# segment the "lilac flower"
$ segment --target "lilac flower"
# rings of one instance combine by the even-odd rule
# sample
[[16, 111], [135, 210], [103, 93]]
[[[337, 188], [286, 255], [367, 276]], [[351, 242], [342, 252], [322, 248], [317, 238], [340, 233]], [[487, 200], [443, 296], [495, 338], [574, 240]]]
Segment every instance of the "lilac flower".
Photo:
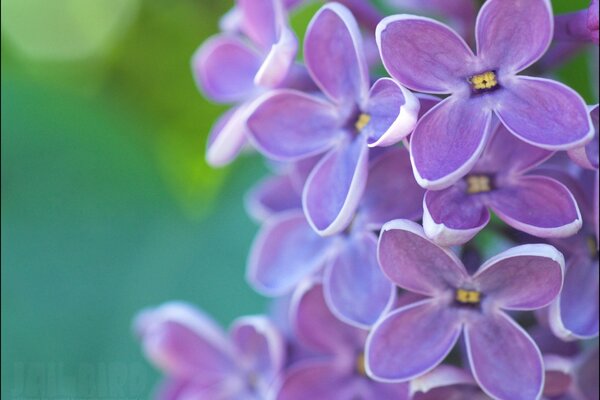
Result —
[[599, 105], [597, 104], [589, 107], [589, 112], [594, 128], [594, 135], [593, 140], [588, 143], [587, 145], [569, 150], [568, 153], [572, 160], [580, 166], [587, 169], [598, 170], [599, 164]]
[[244, 36], [231, 33], [219, 34], [208, 39], [195, 53], [192, 60], [193, 73], [199, 87], [208, 98], [219, 103], [237, 103], [237, 106], [225, 114], [216, 122], [210, 135], [206, 157], [209, 163], [216, 166], [227, 164], [236, 156], [246, 142], [246, 121], [252, 102], [268, 88], [303, 84], [301, 68], [293, 66], [297, 48], [297, 40], [287, 24], [285, 12], [280, 0], [236, 0], [240, 16], [240, 30]]
[[526, 173], [550, 157], [553, 153], [531, 146], [511, 135], [503, 125], [499, 125], [482, 156], [467, 175], [451, 187], [438, 191], [427, 191], [423, 203], [424, 213], [423, 224], [426, 235], [441, 245], [446, 246], [465, 243], [486, 226], [490, 218], [488, 208], [492, 209], [503, 221], [514, 228], [539, 237], [563, 237], [573, 235], [581, 228], [582, 221], [578, 206], [572, 194], [563, 184], [552, 178]]
[[282, 160], [295, 160], [327, 152], [313, 170], [306, 183], [303, 194], [303, 207], [311, 226], [322, 235], [330, 235], [342, 231], [351, 221], [366, 184], [369, 154], [368, 146], [386, 146], [396, 143], [411, 132], [414, 126], [419, 106], [415, 96], [389, 78], [380, 79], [368, 90], [368, 70], [364, 58], [361, 37], [356, 22], [348, 10], [339, 4], [330, 3], [321, 8], [313, 18], [307, 30], [304, 46], [304, 55], [308, 71], [326, 98], [292, 90], [274, 90], [258, 105], [247, 121], [255, 146], [263, 153], [272, 158]]
[[453, 253], [430, 242], [419, 225], [405, 220], [395, 220], [384, 225], [379, 241], [378, 258], [384, 273], [397, 285], [407, 290], [426, 295], [427, 299], [393, 311], [376, 324], [370, 334], [366, 344], [367, 373], [375, 379], [392, 382], [410, 380], [431, 370], [446, 357], [464, 330], [466, 349], [471, 369], [476, 380], [486, 393], [495, 398], [513, 400], [538, 398], [543, 386], [543, 366], [540, 353], [536, 345], [524, 330], [506, 314], [505, 310], [531, 310], [546, 306], [557, 296], [562, 288], [564, 260], [562, 255], [552, 246], [542, 244], [517, 246], [496, 256], [484, 263], [474, 275], [470, 276], [460, 261]]
[[261, 316], [241, 317], [234, 322], [231, 328], [229, 337], [206, 315], [186, 304], [173, 302], [141, 312], [136, 318], [135, 329], [141, 340], [146, 356], [167, 375], [167, 382], [164, 386], [160, 399], [187, 399], [198, 398], [216, 400], [240, 399], [249, 400], [262, 400], [270, 398], [277, 386], [280, 371], [284, 364], [285, 356], [285, 345], [278, 331], [267, 318]]
[[493, 114], [497, 115], [510, 132], [528, 143], [549, 150], [562, 150], [581, 146], [591, 139], [594, 131], [583, 100], [575, 91], [556, 81], [516, 75], [540, 58], [546, 50], [552, 38], [552, 13], [548, 0], [488, 0], [480, 10], [476, 24], [477, 56], [457, 34], [445, 25], [427, 18], [409, 15], [398, 15], [385, 18], [378, 26], [377, 39], [383, 63], [390, 75], [403, 85], [420, 92], [452, 94], [419, 120], [411, 139], [411, 157], [417, 181], [424, 187], [435, 190], [450, 186], [470, 170], [483, 150], [490, 134]]
[[256, 290], [266, 295], [275, 296], [290, 292], [304, 279], [323, 270], [325, 291], [328, 304], [337, 317], [351, 324], [366, 328], [373, 324], [385, 309], [389, 308], [393, 300], [395, 291], [392, 284], [383, 276], [377, 262], [376, 249], [376, 238], [372, 231], [380, 229], [386, 221], [397, 217], [416, 219], [420, 217], [423, 191], [415, 182], [410, 169], [409, 156], [405, 149], [394, 148], [373, 160], [365, 192], [351, 225], [345, 232], [335, 236], [321, 237], [312, 230], [301, 210], [284, 212], [275, 216], [266, 222], [254, 241], [247, 268], [247, 279]]
[[364, 343], [368, 332], [345, 324], [334, 317], [326, 306], [322, 286], [309, 281], [300, 286], [294, 295], [295, 301], [290, 312], [298, 340], [317, 353], [317, 357], [300, 361], [287, 371], [277, 397], [278, 400], [300, 400], [313, 399], [344, 400], [359, 399], [398, 400], [409, 399], [407, 384], [387, 384], [376, 382], [366, 376], [364, 365]]
[[555, 18], [555, 26], [554, 39], [561, 41], [571, 41], [599, 43], [599, 7], [598, 0], [591, 0], [588, 8], [575, 12], [567, 14], [559, 15]]
[[489, 398], [480, 389], [471, 374], [460, 368], [448, 365], [440, 365], [429, 372], [415, 379], [410, 382], [410, 391], [412, 395], [412, 400], [488, 400]]

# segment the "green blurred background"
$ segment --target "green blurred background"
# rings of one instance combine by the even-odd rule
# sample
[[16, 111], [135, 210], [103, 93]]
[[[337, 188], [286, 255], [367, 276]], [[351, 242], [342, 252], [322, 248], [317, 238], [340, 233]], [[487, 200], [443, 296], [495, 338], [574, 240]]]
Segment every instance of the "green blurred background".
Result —
[[[159, 375], [145, 363], [130, 330], [131, 319], [139, 309], [173, 299], [184, 299], [206, 309], [227, 326], [236, 316], [263, 311], [266, 302], [248, 288], [243, 278], [246, 255], [257, 227], [245, 215], [242, 199], [245, 191], [268, 170], [257, 156], [245, 155], [229, 167], [214, 171], [203, 162], [205, 138], [213, 122], [225, 108], [208, 103], [197, 92], [189, 70], [190, 55], [205, 38], [217, 31], [218, 18], [231, 6], [231, 1], [183, 0], [2, 0], [2, 119], [2, 399], [147, 399]], [[591, 100], [585, 53], [561, 69], [561, 77]], [[576, 9], [586, 1], [559, 1], [559, 10]], [[311, 13], [306, 11], [293, 22], [301, 31]]]

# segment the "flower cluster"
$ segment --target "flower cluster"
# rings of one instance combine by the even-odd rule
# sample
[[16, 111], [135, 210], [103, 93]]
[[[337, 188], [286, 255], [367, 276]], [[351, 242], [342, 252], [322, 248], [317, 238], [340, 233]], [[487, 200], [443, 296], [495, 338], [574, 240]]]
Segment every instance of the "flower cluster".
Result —
[[[216, 167], [231, 162], [244, 148], [253, 148], [270, 160], [274, 173], [251, 190], [245, 200], [249, 214], [262, 225], [251, 248], [246, 279], [257, 292], [274, 299], [269, 315], [240, 317], [225, 334], [206, 314], [184, 303], [171, 303], [139, 313], [134, 327], [148, 358], [167, 375], [158, 399], [257, 400], [518, 399], [598, 399], [598, 346], [583, 340], [598, 337], [599, 289], [598, 242], [598, 105], [588, 106], [575, 90], [549, 77], [559, 54], [574, 43], [598, 42], [598, 3], [573, 14], [554, 16], [548, 0], [488, 0], [478, 9], [472, 0], [388, 0], [384, 8], [415, 13], [386, 16], [368, 0], [327, 1], [311, 19], [304, 36], [302, 59], [297, 55], [299, 43], [288, 21], [303, 0], [239, 0], [222, 21], [222, 32], [206, 41], [193, 57], [192, 67], [198, 86], [208, 99], [234, 105], [214, 126], [207, 147], [206, 160]], [[424, 15], [441, 17], [452, 27]]]

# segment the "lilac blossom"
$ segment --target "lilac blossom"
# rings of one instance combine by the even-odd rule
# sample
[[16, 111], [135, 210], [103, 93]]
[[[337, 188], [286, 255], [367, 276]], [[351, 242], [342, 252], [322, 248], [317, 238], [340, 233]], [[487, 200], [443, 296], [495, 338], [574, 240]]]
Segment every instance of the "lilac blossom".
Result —
[[543, 366], [540, 352], [530, 336], [505, 312], [511, 310], [532, 310], [544, 307], [555, 299], [562, 287], [564, 262], [563, 255], [553, 247], [543, 244], [516, 246], [486, 261], [473, 276], [469, 275], [460, 260], [451, 252], [430, 242], [419, 225], [404, 219], [387, 222], [382, 229], [378, 249], [378, 258], [385, 275], [401, 288], [427, 296], [425, 300], [397, 309], [382, 319], [373, 327], [366, 344], [367, 371], [370, 377], [383, 381], [392, 382], [407, 381], [431, 370], [447, 356], [463, 331], [468, 359], [475, 379], [486, 393], [496, 398], [513, 400], [538, 398], [543, 388]]
[[505, 222], [514, 228], [539, 237], [564, 237], [573, 235], [581, 228], [582, 220], [578, 206], [572, 194], [562, 183], [549, 177], [536, 175], [528, 172], [549, 158], [552, 152], [531, 146], [510, 134], [504, 126], [499, 124], [482, 156], [467, 175], [449, 188], [437, 191], [427, 191], [423, 203], [424, 213], [423, 224], [426, 235], [441, 245], [446, 246], [465, 243], [486, 226], [490, 219], [488, 208], [492, 210]]
[[312, 19], [306, 33], [304, 48], [304, 54], [307, 70], [324, 95], [309, 94], [292, 90], [274, 90], [257, 106], [247, 121], [254, 144], [264, 154], [275, 159], [292, 161], [319, 154], [326, 153], [310, 174], [303, 191], [303, 207], [310, 225], [323, 236], [341, 232], [350, 223], [365, 188], [368, 173], [369, 147], [390, 145], [396, 143], [411, 132], [416, 122], [419, 105], [415, 96], [389, 78], [381, 78], [369, 89], [368, 69], [364, 58], [361, 35], [351, 12], [340, 4], [331, 3], [322, 7]]
[[343, 233], [323, 238], [312, 230], [301, 210], [293, 210], [277, 214], [266, 222], [254, 241], [247, 268], [247, 279], [257, 291], [272, 296], [288, 293], [305, 278], [323, 271], [324, 287], [328, 304], [337, 317], [351, 324], [365, 328], [373, 324], [393, 301], [395, 291], [392, 284], [383, 276], [377, 262], [376, 247], [377, 239], [372, 231], [380, 229], [385, 222], [394, 218], [418, 219], [421, 215], [420, 206], [424, 192], [416, 183], [411, 173], [408, 153], [404, 149], [396, 148], [389, 150], [372, 161], [365, 193], [358, 207], [351, 226]]
[[277, 389], [279, 375], [285, 361], [285, 344], [279, 332], [267, 318], [262, 316], [240, 317], [233, 323], [228, 336], [205, 314], [189, 305], [183, 303], [171, 302], [156, 308], [143, 311], [135, 318], [135, 329], [148, 359], [165, 374], [167, 379], [157, 397], [161, 399], [170, 400], [198, 398], [216, 400], [242, 399], [247, 400], [263, 400], [271, 398]]
[[202, 92], [211, 100], [221, 103], [236, 103], [237, 105], [222, 116], [215, 124], [209, 137], [206, 156], [208, 163], [217, 166], [226, 164], [235, 158], [246, 142], [246, 122], [251, 105], [268, 88], [283, 86], [303, 85], [303, 69], [294, 65], [297, 47], [297, 39], [287, 24], [286, 14], [280, 0], [237, 0], [236, 7], [239, 13], [240, 32], [228, 32], [216, 35], [206, 41], [195, 53], [192, 60], [192, 69], [197, 83]]
[[411, 157], [416, 178], [423, 187], [436, 190], [446, 188], [468, 173], [484, 149], [491, 132], [493, 115], [497, 116], [512, 134], [533, 145], [550, 150], [564, 150], [580, 146], [588, 142], [593, 134], [593, 128], [582, 98], [574, 91], [561, 83], [548, 79], [515, 75], [539, 59], [545, 52], [552, 38], [553, 22], [550, 5], [547, 0], [488, 0], [480, 10], [476, 24], [477, 56], [457, 33], [435, 20], [411, 15], [387, 16], [377, 27], [377, 40], [383, 62], [390, 75], [404, 86], [417, 91], [429, 93], [451, 94], [420, 119], [411, 138]]
[[317, 399], [346, 400], [359, 399], [398, 400], [409, 399], [407, 383], [388, 384], [376, 382], [366, 376], [364, 363], [364, 347], [367, 331], [344, 324], [330, 312], [325, 302], [322, 286], [316, 282], [308, 281], [299, 286], [294, 295], [294, 299], [290, 313], [298, 340], [316, 353], [316, 357], [306, 359], [298, 362], [287, 371], [277, 397], [278, 400], [294, 400]]

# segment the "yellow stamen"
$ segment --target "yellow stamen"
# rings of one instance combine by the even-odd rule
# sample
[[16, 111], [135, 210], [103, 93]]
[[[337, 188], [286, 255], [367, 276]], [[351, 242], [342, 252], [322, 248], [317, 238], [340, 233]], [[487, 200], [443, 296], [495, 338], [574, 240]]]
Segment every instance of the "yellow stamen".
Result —
[[489, 71], [480, 74], [474, 75], [469, 78], [469, 82], [470, 82], [474, 90], [481, 90], [492, 89], [498, 85], [494, 71]]
[[365, 357], [364, 353], [360, 353], [357, 358], [356, 361], [356, 370], [360, 375], [365, 376], [366, 376]]
[[480, 294], [478, 291], [462, 289], [457, 289], [455, 298], [457, 302], [465, 304], [478, 304], [480, 301]]
[[491, 191], [491, 184], [490, 177], [483, 175], [470, 175], [466, 177], [467, 187], [467, 194], [475, 194], [480, 193], [487, 192]]
[[362, 113], [361, 113], [358, 118], [355, 124], [355, 127], [358, 132], [362, 131], [369, 122], [371, 118], [368, 114]]

